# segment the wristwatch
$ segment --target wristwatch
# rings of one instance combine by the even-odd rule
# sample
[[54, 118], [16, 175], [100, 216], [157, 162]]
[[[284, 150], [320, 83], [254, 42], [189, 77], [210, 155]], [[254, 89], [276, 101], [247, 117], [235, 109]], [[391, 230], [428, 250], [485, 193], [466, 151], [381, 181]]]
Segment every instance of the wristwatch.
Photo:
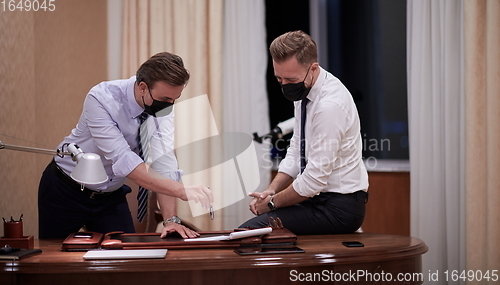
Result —
[[273, 201], [274, 195], [272, 195], [268, 203], [268, 206], [271, 211], [274, 211], [278, 208], [276, 208], [274, 203]]
[[169, 223], [174, 222], [174, 223], [181, 224], [181, 219], [179, 217], [174, 215], [174, 216], [171, 217], [163, 221], [163, 226], [164, 226]]

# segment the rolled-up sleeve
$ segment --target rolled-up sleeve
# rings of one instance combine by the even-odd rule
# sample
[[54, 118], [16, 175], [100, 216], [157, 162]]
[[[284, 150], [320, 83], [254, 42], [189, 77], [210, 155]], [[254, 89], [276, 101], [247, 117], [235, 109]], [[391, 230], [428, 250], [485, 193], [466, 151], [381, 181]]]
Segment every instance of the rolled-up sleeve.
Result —
[[[115, 175], [119, 177], [125, 177], [131, 173], [143, 160], [131, 148], [124, 136], [117, 123], [112, 118], [108, 112], [98, 100], [96, 97], [89, 94], [84, 103], [84, 111], [82, 115], [86, 117], [84, 121], [88, 124], [88, 128], [96, 146], [103, 155], [105, 159], [111, 163], [112, 170]], [[107, 105], [111, 105], [108, 101]]]

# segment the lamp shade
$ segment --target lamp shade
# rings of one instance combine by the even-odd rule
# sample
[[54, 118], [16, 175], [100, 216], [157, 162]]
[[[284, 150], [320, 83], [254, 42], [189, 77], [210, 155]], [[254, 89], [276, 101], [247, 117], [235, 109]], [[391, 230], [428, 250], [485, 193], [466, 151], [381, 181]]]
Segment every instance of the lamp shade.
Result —
[[108, 177], [105, 171], [104, 167], [98, 154], [90, 153], [84, 153], [79, 155], [78, 154], [77, 164], [74, 169], [70, 175], [72, 179], [82, 184], [98, 184], [103, 183], [107, 181]]

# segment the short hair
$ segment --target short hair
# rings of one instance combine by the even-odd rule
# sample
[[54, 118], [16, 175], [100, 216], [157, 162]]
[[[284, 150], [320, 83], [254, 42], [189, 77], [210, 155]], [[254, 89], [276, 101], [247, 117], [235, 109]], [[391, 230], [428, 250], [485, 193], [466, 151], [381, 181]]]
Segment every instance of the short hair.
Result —
[[136, 74], [136, 83], [145, 82], [149, 88], [153, 88], [156, 82], [161, 81], [169, 84], [173, 86], [179, 86], [187, 84], [190, 75], [187, 69], [185, 69], [182, 58], [180, 56], [167, 52], [162, 52], [154, 55], [140, 66]]
[[309, 35], [304, 32], [300, 30], [288, 32], [274, 39], [269, 48], [271, 56], [273, 60], [279, 63], [289, 59], [293, 56], [295, 56], [300, 64], [304, 65], [308, 65], [317, 62], [317, 48], [316, 44]]

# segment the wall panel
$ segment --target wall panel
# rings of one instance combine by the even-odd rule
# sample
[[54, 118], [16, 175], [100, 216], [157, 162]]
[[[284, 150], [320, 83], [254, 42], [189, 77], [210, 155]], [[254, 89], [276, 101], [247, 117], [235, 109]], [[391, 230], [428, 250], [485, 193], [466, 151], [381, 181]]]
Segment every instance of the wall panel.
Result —
[[[0, 141], [5, 143], [54, 149], [76, 124], [81, 112], [84, 97], [90, 88], [99, 82], [107, 79], [107, 1], [93, 0], [84, 1], [57, 1], [55, 12], [18, 12], [0, 12], [0, 85], [2, 89], [0, 96]], [[0, 150], [0, 216], [6, 217], [24, 215], [24, 235], [38, 235], [37, 198], [38, 181], [44, 168], [50, 160], [50, 156], [39, 154], [31, 154], [8, 150]], [[0, 227], [0, 236], [3, 236], [3, 227]]]

